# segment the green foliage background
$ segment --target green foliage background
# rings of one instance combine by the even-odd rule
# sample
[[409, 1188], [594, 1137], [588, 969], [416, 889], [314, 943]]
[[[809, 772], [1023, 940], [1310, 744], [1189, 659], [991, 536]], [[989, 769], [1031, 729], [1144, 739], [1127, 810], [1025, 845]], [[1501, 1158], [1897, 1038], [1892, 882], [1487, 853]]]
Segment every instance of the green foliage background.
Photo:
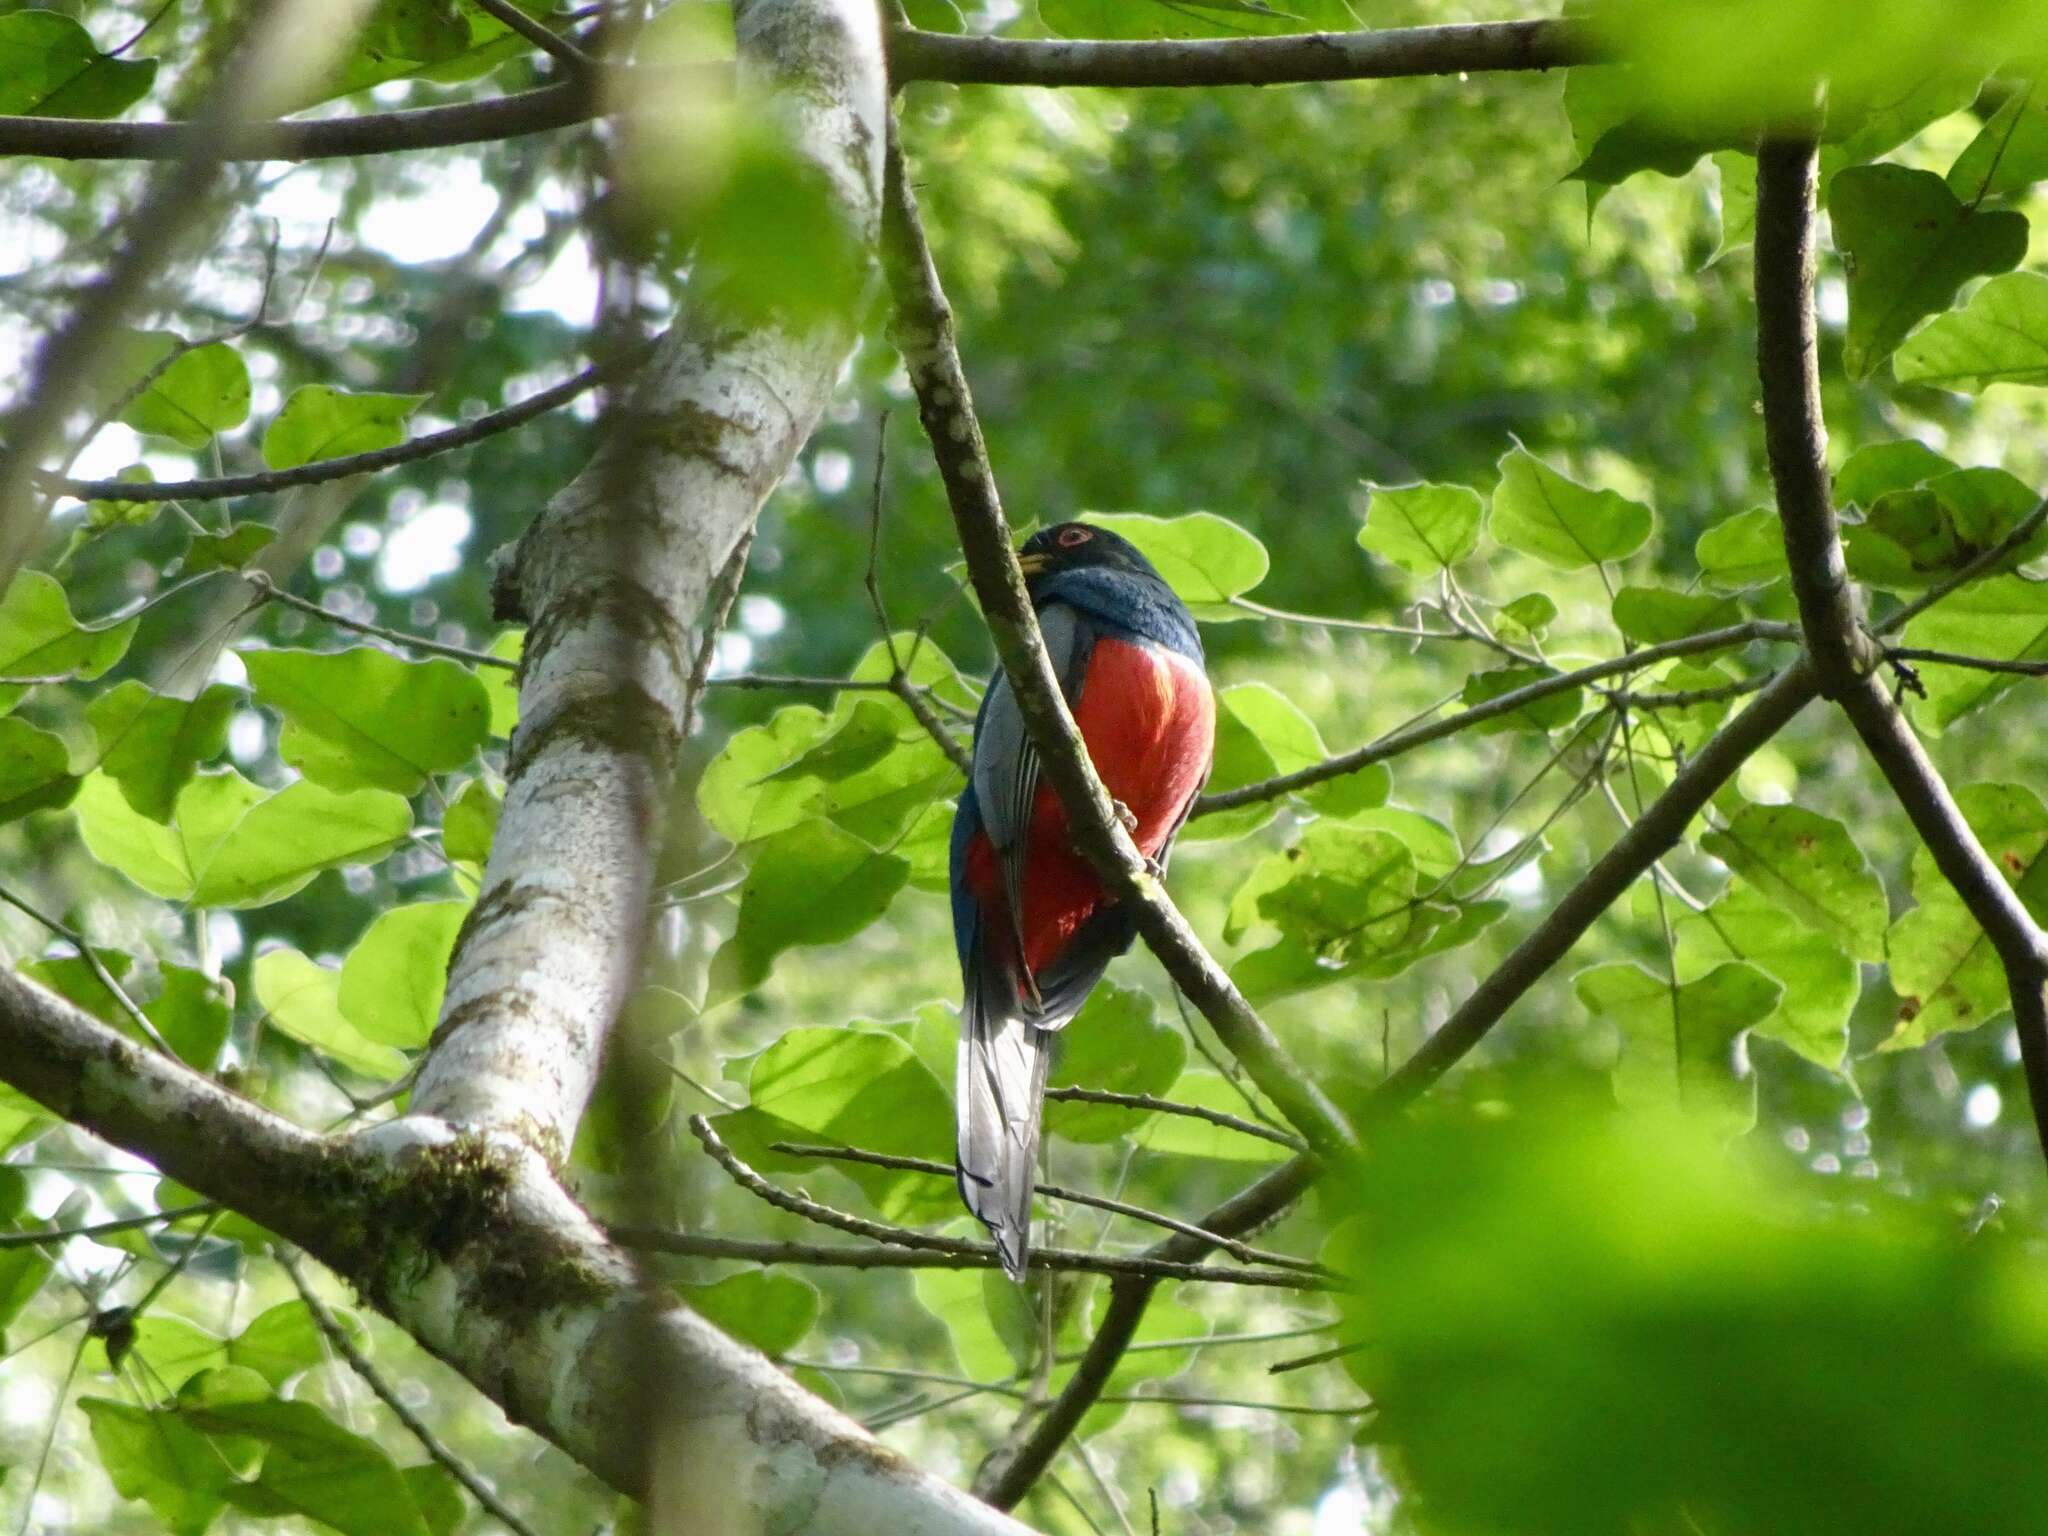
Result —
[[[1996, 967], [1843, 726], [1816, 707], [1754, 759], [1669, 864], [1670, 888], [1640, 882], [1385, 1151], [1367, 1188], [1329, 1192], [1259, 1242], [1335, 1261], [1361, 1281], [1355, 1298], [1188, 1286], [1161, 1293], [1115, 1381], [1105, 1402], [1021, 1513], [1046, 1531], [1109, 1529], [1157, 1490], [1163, 1530], [1509, 1532], [2039, 1529], [2041, 1174]], [[1126, 513], [1198, 603], [1224, 710], [1216, 789], [1253, 781], [1577, 664], [1751, 618], [1790, 618], [1756, 414], [1743, 122], [1783, 81], [1684, 67], [1709, 7], [1675, 6], [1623, 69], [1245, 91], [1050, 93], [912, 86], [903, 126], [1012, 520]], [[395, 655], [276, 603], [249, 615], [218, 667], [220, 581], [180, 584], [312, 524], [314, 545], [279, 580], [338, 614], [506, 656], [484, 568], [591, 450], [587, 402], [456, 454], [329, 490], [218, 503], [63, 503], [47, 555], [0, 600], [0, 679], [0, 722], [0, 866], [7, 889], [79, 931], [178, 1054], [311, 1125], [332, 1124], [401, 1076], [432, 1028], [448, 951], [489, 843], [514, 707], [503, 672]], [[966, 1234], [948, 1182], [771, 1151], [779, 1139], [948, 1158], [955, 974], [943, 887], [951, 764], [890, 695], [716, 690], [692, 739], [664, 886], [667, 943], [642, 1007], [671, 1042], [672, 1219], [688, 1229], [805, 1238], [717, 1174], [679, 1122], [705, 1111], [759, 1170], [866, 1215]], [[538, 275], [589, 250], [592, 137], [575, 130], [500, 145], [233, 173], [217, 238], [173, 268], [103, 382], [109, 454], [159, 478], [288, 465], [377, 446], [520, 399], [582, 365], [591, 327], [534, 304]], [[2026, 515], [2043, 485], [2048, 288], [2036, 234], [2048, 121], [2002, 21], [1928, 64], [1910, 7], [1877, 8], [1852, 47], [1820, 7], [1776, 6], [1758, 57], [1830, 60], [1822, 367], [1853, 571], [1888, 605], [1921, 592]], [[1740, 698], [1630, 709], [1583, 689], [1274, 806], [1195, 821], [1172, 866], [1175, 896], [1318, 1080], [1353, 1102], [1407, 1055], [1598, 855]], [[484, 1529], [479, 1515], [329, 1354], [255, 1231], [194, 1221], [57, 1249], [0, 1248], [0, 1511], [28, 1530]], [[721, 670], [886, 678], [888, 654], [862, 584], [877, 497], [888, 618], [941, 709], [971, 711], [990, 658], [878, 307], [837, 408], [765, 511]], [[678, 1264], [683, 1296], [932, 1468], [966, 1481], [1036, 1380], [1058, 1385], [1105, 1301], [1100, 1282], [1062, 1281], [1031, 1301], [984, 1273], [760, 1271]], [[228, 7], [155, 8], [0, 4], [0, 110], [82, 116], [189, 109], [212, 76]], [[1931, 666], [1913, 712], [1977, 827], [2039, 915], [2048, 829], [2037, 683]], [[18, 355], [64, 312], [141, 169], [20, 159], [0, 179], [0, 346]], [[1200, 1122], [1069, 1104], [1052, 1110], [1051, 1178], [1194, 1218], [1281, 1152]], [[546, 72], [472, 7], [385, 0], [332, 97], [358, 112], [530, 86]], [[449, 1441], [542, 1530], [592, 1529], [616, 1518], [609, 1495], [381, 1323], [351, 1323]], [[1075, 1023], [1060, 1080], [1248, 1111], [1141, 952]], [[0, 1090], [0, 1216], [17, 1231], [176, 1206], [184, 1195]], [[920, 26], [1154, 36], [1501, 19], [1490, 5], [1177, 6], [1044, 0], [1017, 17], [914, 4]], [[2048, 591], [2023, 564], [1915, 622], [1909, 641], [1999, 657], [2044, 655]], [[404, 262], [379, 247], [379, 216], [475, 181], [499, 198], [471, 251]], [[0, 954], [123, 1028], [139, 1028], [68, 943], [6, 909]], [[430, 507], [466, 513], [459, 563], [416, 591], [392, 591], [380, 551]], [[633, 1113], [607, 1089], [575, 1148], [574, 1179], [596, 1208], [619, 1199]], [[1791, 651], [1755, 646], [1658, 666], [1632, 687], [1695, 696], [1760, 677]], [[750, 160], [721, 184], [685, 192], [671, 240], [749, 217]], [[1055, 1208], [1054, 1241], [1135, 1247], [1147, 1229]], [[698, 47], [706, 8], [679, 2], [650, 46]], [[641, 293], [637, 323], [657, 328], [683, 281], [670, 269]], [[105, 1320], [183, 1262], [128, 1335]], [[1357, 1337], [1368, 1349], [1280, 1375], [1267, 1367]], [[1516, 653], [1444, 635], [1444, 603]], [[214, 682], [189, 703], [157, 696], [194, 664]]]

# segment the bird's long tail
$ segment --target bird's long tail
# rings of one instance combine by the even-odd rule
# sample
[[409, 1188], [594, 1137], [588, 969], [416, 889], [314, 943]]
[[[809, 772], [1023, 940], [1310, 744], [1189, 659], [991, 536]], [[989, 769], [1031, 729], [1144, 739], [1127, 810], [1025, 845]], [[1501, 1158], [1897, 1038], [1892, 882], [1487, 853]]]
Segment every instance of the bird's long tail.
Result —
[[956, 1078], [958, 1186], [965, 1205], [991, 1230], [1005, 1271], [1012, 1280], [1023, 1280], [1028, 1259], [1032, 1200], [1040, 1134], [1041, 1106], [1055, 1030], [1042, 1029], [1018, 1016], [1013, 996], [1006, 1004], [1000, 984], [971, 987], [963, 1012]]

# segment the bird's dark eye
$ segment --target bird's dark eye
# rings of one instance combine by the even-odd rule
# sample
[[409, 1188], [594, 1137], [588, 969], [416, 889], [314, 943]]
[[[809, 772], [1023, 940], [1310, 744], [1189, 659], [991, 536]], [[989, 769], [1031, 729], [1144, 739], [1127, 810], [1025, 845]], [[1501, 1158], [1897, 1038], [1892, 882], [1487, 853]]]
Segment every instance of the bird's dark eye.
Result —
[[1089, 541], [1093, 535], [1086, 528], [1070, 528], [1058, 534], [1057, 542], [1061, 548], [1075, 548]]

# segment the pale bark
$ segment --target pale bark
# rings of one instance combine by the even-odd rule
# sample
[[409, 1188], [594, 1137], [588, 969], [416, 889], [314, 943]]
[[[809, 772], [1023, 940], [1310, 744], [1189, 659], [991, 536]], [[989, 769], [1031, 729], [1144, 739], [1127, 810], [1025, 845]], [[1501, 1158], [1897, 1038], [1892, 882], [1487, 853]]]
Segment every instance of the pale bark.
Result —
[[[607, 1033], [635, 981], [651, 871], [690, 690], [691, 634], [713, 580], [816, 424], [854, 339], [852, 316], [743, 327], [699, 299], [661, 342], [594, 464], [543, 511], [503, 572], [502, 594], [531, 620], [505, 807], [478, 904], [456, 949], [443, 1017], [406, 1116], [345, 1139], [319, 1137], [132, 1043], [34, 984], [0, 972], [0, 1076], [59, 1114], [303, 1246], [506, 1410], [626, 1492], [655, 1496], [674, 1528], [709, 1535], [803, 1531], [809, 1536], [1017, 1536], [1024, 1528], [889, 1452], [754, 1351], [641, 1284], [633, 1266], [564, 1189], [556, 1173], [589, 1096]], [[742, 74], [765, 91], [748, 109], [773, 115], [799, 155], [821, 171], [865, 261], [879, 226], [886, 92], [882, 39], [873, 0], [741, 0], [736, 20]]]
[[[639, 382], [603, 453], [537, 518], [499, 582], [507, 605], [531, 618], [505, 806], [477, 905], [454, 957], [440, 1027], [413, 1103], [416, 1112], [464, 1127], [506, 1129], [558, 1162], [589, 1097], [607, 1031], [635, 982], [651, 869], [686, 707], [693, 649], [688, 640], [712, 581], [817, 422], [853, 340], [851, 314], [802, 326], [740, 325], [701, 300], [679, 317]], [[872, 0], [757, 0], [738, 9], [741, 76], [763, 87], [797, 154], [822, 172], [846, 224], [868, 251], [878, 231], [886, 96], [881, 34]]]

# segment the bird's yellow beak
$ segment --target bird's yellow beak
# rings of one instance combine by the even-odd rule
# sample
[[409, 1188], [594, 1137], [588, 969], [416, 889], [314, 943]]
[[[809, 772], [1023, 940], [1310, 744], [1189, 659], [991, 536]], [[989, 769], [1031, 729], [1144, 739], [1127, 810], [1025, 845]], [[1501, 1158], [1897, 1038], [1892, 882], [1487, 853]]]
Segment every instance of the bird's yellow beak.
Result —
[[1018, 564], [1024, 575], [1028, 578], [1035, 576], [1045, 569], [1049, 562], [1049, 557], [1042, 553], [1028, 553], [1018, 556]]

